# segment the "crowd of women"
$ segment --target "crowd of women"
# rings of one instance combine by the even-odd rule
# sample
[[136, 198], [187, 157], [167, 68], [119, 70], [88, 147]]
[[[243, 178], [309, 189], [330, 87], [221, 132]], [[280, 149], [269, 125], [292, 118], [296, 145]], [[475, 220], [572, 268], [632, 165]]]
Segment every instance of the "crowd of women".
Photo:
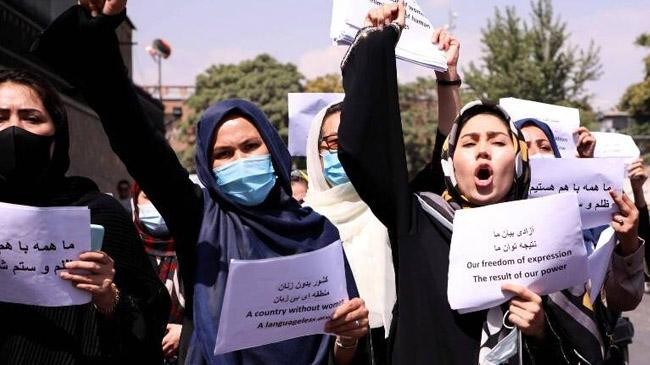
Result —
[[[600, 297], [589, 306], [584, 285], [541, 296], [517, 283], [501, 287], [515, 296], [504, 305], [463, 315], [451, 309], [446, 297], [452, 222], [455, 211], [527, 198], [530, 176], [529, 158], [560, 157], [550, 127], [535, 119], [514, 121], [497, 105], [476, 100], [461, 109], [457, 68], [460, 42], [445, 30], [435, 30], [431, 39], [447, 56], [448, 71], [436, 72], [439, 121], [431, 163], [409, 182], [399, 108], [394, 47], [404, 26], [405, 12], [403, 2], [374, 8], [342, 63], [345, 99], [324, 108], [313, 120], [307, 140], [308, 189], [302, 203], [292, 197], [292, 183], [305, 183], [302, 176], [291, 174], [291, 155], [264, 113], [252, 102], [238, 99], [219, 101], [204, 111], [197, 126], [196, 170], [203, 187], [193, 183], [164, 139], [147, 121], [122, 61], [115, 29], [126, 18], [126, 0], [86, 0], [66, 11], [47, 28], [33, 48], [36, 57], [76, 87], [98, 115], [113, 148], [135, 180], [131, 219], [117, 201], [99, 191], [91, 179], [67, 176], [69, 137], [65, 110], [57, 92], [43, 78], [24, 70], [0, 70], [0, 202], [35, 206], [89, 206], [92, 223], [104, 225], [106, 232], [101, 251], [83, 253], [78, 260], [67, 263], [61, 278], [93, 295], [89, 305], [49, 308], [1, 302], [0, 364], [150, 364], [173, 363], [202, 364], [531, 364], [599, 364], [620, 361], [612, 335], [621, 311], [633, 310], [642, 299], [644, 240], [650, 233], [648, 212], [641, 188], [647, 177], [642, 160], [629, 166], [635, 202], [622, 193], [611, 193], [620, 211], [611, 219], [618, 241]], [[293, 255], [322, 248], [339, 239], [343, 242], [348, 296], [325, 326], [326, 335], [307, 336], [219, 355], [214, 352], [230, 259], [250, 260]], [[579, 157], [592, 158], [596, 141], [586, 129], [577, 130]], [[602, 229], [584, 230], [585, 244], [592, 249]], [[512, 339], [520, 332], [523, 339], [520, 349]]]

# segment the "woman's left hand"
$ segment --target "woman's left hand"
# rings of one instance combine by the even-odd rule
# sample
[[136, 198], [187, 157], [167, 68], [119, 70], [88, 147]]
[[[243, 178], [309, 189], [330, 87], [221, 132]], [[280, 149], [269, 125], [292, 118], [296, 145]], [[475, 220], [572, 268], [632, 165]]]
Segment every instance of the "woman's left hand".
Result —
[[326, 323], [325, 331], [344, 338], [354, 339], [358, 339], [367, 335], [369, 322], [368, 317], [369, 313], [365, 306], [365, 302], [359, 298], [354, 298], [345, 302], [338, 307], [334, 313], [331, 320]]
[[501, 289], [515, 294], [515, 297], [510, 300], [508, 320], [519, 328], [523, 334], [540, 340], [544, 338], [545, 334], [545, 317], [541, 297], [528, 289], [520, 285], [512, 283], [507, 283], [502, 285]]
[[[101, 251], [90, 251], [82, 253], [79, 257], [79, 260], [67, 262], [65, 266], [66, 271], [61, 271], [60, 276], [62, 279], [71, 281], [74, 286], [82, 290], [89, 291], [92, 295], [92, 301], [98, 307], [103, 309], [112, 308], [114, 303], [116, 294], [113, 288], [113, 281], [115, 272], [113, 259], [107, 254]], [[83, 270], [88, 273], [81, 273], [77, 270]]]
[[457, 69], [457, 65], [459, 57], [460, 47], [460, 43], [456, 37], [443, 28], [438, 28], [434, 30], [432, 37], [432, 43], [437, 44], [439, 49], [445, 53], [447, 61], [448, 71], [444, 72], [436, 72], [437, 78], [444, 79], [458, 79]]

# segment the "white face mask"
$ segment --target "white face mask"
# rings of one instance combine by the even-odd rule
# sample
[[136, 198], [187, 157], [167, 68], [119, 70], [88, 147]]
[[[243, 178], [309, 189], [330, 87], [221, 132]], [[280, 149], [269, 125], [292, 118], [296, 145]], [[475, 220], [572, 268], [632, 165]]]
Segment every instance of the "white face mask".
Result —
[[529, 155], [529, 159], [552, 159], [556, 158], [553, 154], [549, 153], [537, 153], [533, 155]]
[[145, 227], [149, 233], [156, 237], [165, 236], [169, 234], [169, 231], [164, 220], [153, 204], [149, 203], [145, 204], [138, 204], [138, 217], [140, 221]]

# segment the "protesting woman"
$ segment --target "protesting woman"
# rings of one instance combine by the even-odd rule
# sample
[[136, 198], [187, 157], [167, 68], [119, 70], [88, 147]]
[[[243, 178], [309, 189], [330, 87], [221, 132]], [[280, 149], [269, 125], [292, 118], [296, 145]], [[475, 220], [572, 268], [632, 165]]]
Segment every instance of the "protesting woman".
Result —
[[[446, 189], [442, 197], [431, 194], [413, 195], [409, 188], [398, 102], [395, 57], [395, 47], [404, 19], [403, 4], [386, 6], [371, 17], [373, 27], [362, 31], [344, 60], [343, 79], [346, 94], [339, 129], [339, 158], [357, 192], [389, 231], [397, 274], [397, 302], [391, 332], [392, 362], [396, 364], [460, 364], [483, 363], [488, 360], [498, 363], [516, 361], [513, 353], [492, 351], [516, 326], [523, 332], [525, 349], [522, 355], [527, 362], [558, 363], [563, 359], [560, 341], [552, 331], [540, 297], [526, 288], [511, 283], [502, 288], [514, 294], [514, 298], [502, 306], [483, 311], [462, 315], [450, 308], [447, 299], [447, 281], [449, 248], [451, 233], [447, 227], [455, 210], [521, 199], [527, 196], [529, 173], [525, 143], [505, 112], [496, 106], [478, 102], [467, 105], [456, 120], [442, 151], [442, 167], [445, 173]], [[429, 208], [439, 212], [436, 218], [428, 213]]]
[[65, 177], [69, 164], [68, 149], [69, 145], [68, 122], [64, 106], [55, 89], [39, 76], [22, 70], [2, 70], [0, 76], [0, 202], [41, 207], [64, 206], [86, 206], [90, 209], [91, 223], [104, 226], [105, 234], [101, 251], [82, 253], [78, 260], [67, 263], [60, 276], [80, 290], [85, 290], [92, 294], [92, 302], [86, 305], [59, 307], [43, 307], [28, 305], [0, 303], [3, 320], [0, 335], [0, 364], [60, 364], [159, 363], [162, 359], [160, 347], [169, 300], [162, 286], [154, 275], [127, 214], [116, 200], [100, 192], [94, 182], [84, 177]]
[[144, 245], [144, 249], [147, 254], [155, 272], [167, 290], [171, 300], [171, 307], [165, 335], [162, 341], [162, 348], [165, 364], [172, 365], [177, 363], [185, 303], [182, 286], [179, 277], [175, 243], [163, 218], [135, 181], [131, 192], [132, 200], [130, 204], [134, 225]]
[[389, 237], [385, 227], [377, 219], [358, 195], [346, 175], [337, 157], [338, 143], [337, 131], [340, 122], [341, 102], [324, 107], [314, 118], [310, 128], [307, 140], [307, 169], [310, 180], [310, 186], [304, 203], [326, 217], [337, 227], [360, 294], [368, 308], [371, 333], [369, 348], [375, 364], [386, 364], [386, 340], [392, 317], [392, 311], [395, 300], [395, 281]]
[[[643, 296], [643, 248], [637, 234], [642, 238], [646, 238], [650, 232], [650, 223], [642, 189], [645, 173], [642, 163], [636, 161], [627, 169], [632, 185], [635, 198], [634, 204], [625, 196], [615, 196], [615, 201], [622, 211], [611, 221], [611, 227], [615, 230], [618, 243], [613, 253], [603, 289], [604, 296], [595, 298], [592, 306], [586, 287], [582, 285], [550, 294], [547, 308], [558, 320], [559, 324], [556, 328], [590, 364], [598, 364], [604, 361], [609, 364], [622, 363], [622, 359], [617, 362], [615, 358], [622, 357], [621, 350], [626, 349], [628, 337], [620, 344], [615, 333], [629, 333], [625, 326], [630, 326], [628, 321], [620, 318], [620, 312], [636, 309]], [[530, 158], [562, 158], [551, 128], [545, 123], [536, 119], [529, 118], [517, 121], [515, 125], [521, 130], [529, 150]], [[596, 141], [585, 127], [580, 129], [577, 149], [580, 157], [592, 157]], [[583, 230], [583, 236], [587, 252], [592, 253], [600, 235], [607, 226]]]
[[[340, 305], [324, 330], [337, 335], [336, 340], [327, 335], [313, 335], [219, 355], [214, 352], [229, 265], [231, 259], [261, 259], [292, 255], [315, 250], [326, 246], [339, 239], [338, 231], [328, 220], [309, 209], [302, 208], [291, 196], [290, 177], [290, 156], [280, 137], [262, 111], [251, 102], [235, 99], [218, 102], [205, 110], [197, 126], [197, 173], [205, 189], [193, 184], [163, 137], [148, 124], [123, 64], [114, 28], [125, 18], [125, 0], [117, 1], [89, 1], [104, 7], [73, 7], [54, 22], [41, 38], [37, 53], [79, 87], [90, 104], [99, 115], [113, 148], [161, 214], [174, 238], [186, 297], [186, 311], [192, 309], [193, 327], [183, 324], [183, 341], [189, 341], [185, 362], [192, 364], [325, 364], [332, 350], [337, 364], [347, 364], [354, 358], [358, 339], [367, 334], [368, 314], [362, 299], [354, 298]], [[351, 273], [347, 278], [349, 296], [357, 296]], [[98, 16], [93, 17], [90, 10], [94, 10]]]

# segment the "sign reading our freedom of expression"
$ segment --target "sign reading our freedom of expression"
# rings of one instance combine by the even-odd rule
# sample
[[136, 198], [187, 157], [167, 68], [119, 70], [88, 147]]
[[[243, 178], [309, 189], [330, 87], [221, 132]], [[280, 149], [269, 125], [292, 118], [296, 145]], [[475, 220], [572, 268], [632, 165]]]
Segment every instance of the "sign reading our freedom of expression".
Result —
[[464, 312], [477, 311], [499, 305], [513, 296], [501, 290], [501, 284], [512, 282], [525, 286], [541, 296], [587, 282], [588, 273], [587, 255], [582, 236], [577, 196], [574, 192], [536, 199], [510, 202], [457, 211], [454, 218], [452, 239], [449, 257], [448, 288], [448, 298], [451, 308]]

